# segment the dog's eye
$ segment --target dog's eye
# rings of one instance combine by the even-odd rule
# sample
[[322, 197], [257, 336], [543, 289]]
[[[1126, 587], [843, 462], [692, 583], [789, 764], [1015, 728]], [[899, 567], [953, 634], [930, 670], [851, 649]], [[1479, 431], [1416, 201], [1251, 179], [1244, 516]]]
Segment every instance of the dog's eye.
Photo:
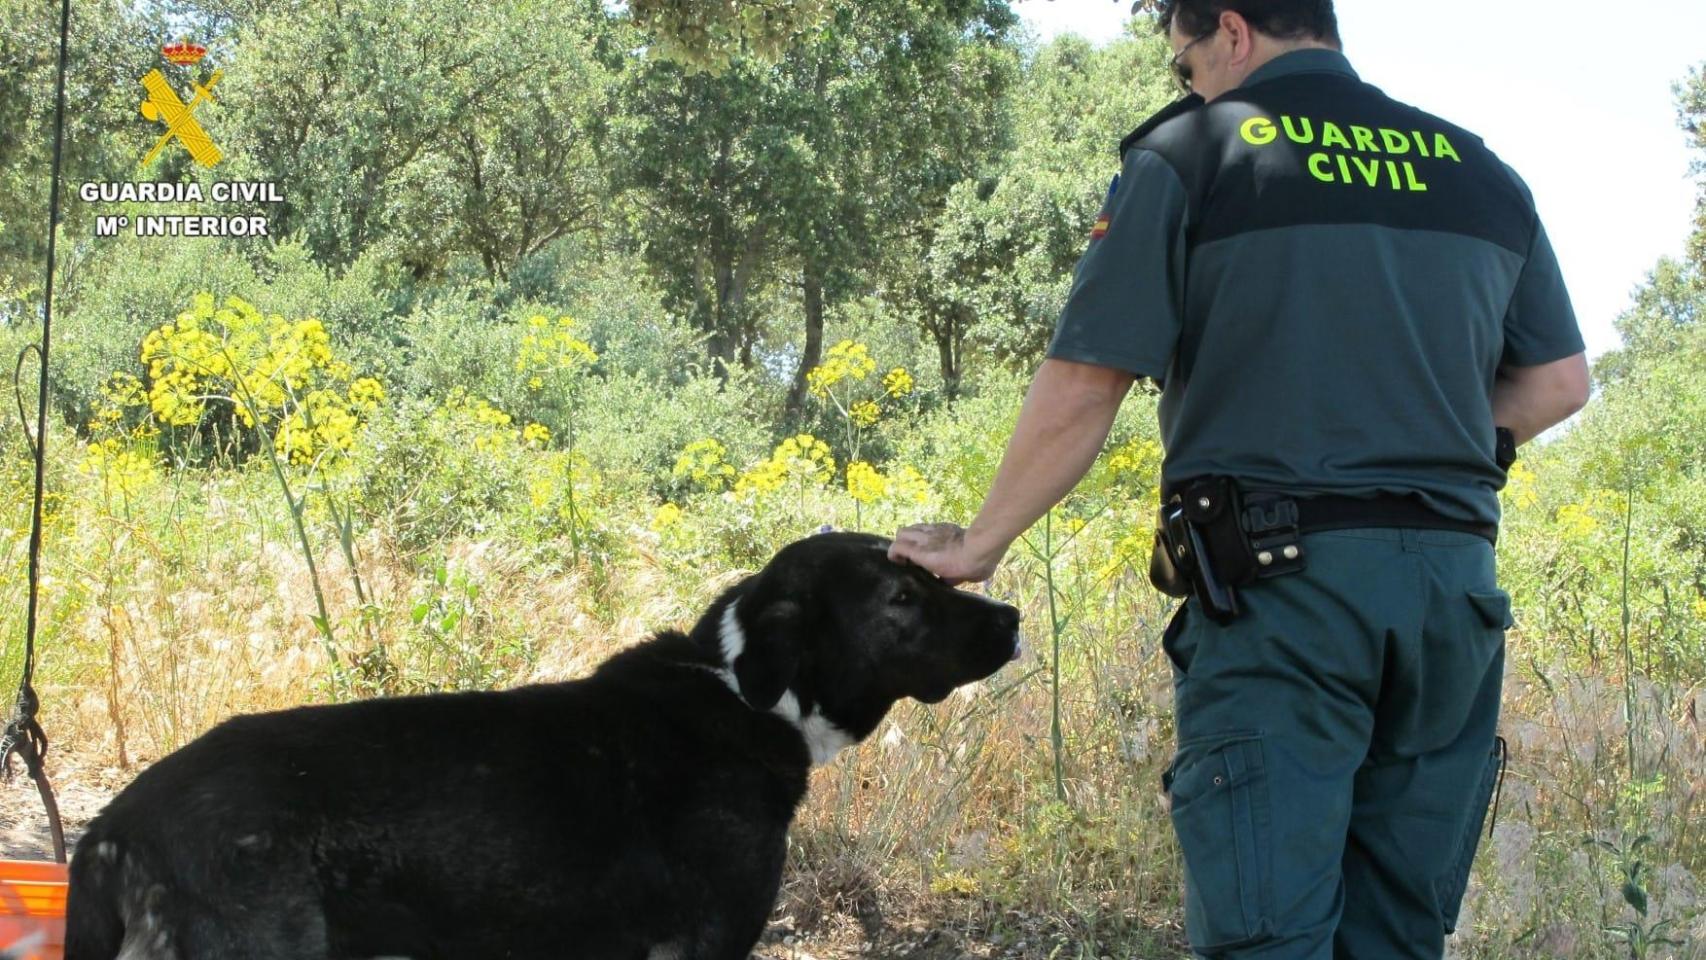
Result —
[[891, 603], [895, 605], [909, 605], [915, 602], [917, 598], [917, 594], [912, 590], [908, 588], [902, 588], [893, 595]]

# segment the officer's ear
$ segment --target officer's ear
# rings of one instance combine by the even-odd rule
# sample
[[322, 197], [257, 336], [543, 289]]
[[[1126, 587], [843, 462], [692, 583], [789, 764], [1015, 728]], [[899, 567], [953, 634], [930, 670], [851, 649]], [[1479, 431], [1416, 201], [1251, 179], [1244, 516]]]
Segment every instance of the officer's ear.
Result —
[[1237, 66], [1253, 52], [1254, 39], [1254, 30], [1242, 14], [1232, 10], [1223, 10], [1218, 19], [1218, 25], [1220, 32], [1224, 33], [1234, 49], [1228, 65]]

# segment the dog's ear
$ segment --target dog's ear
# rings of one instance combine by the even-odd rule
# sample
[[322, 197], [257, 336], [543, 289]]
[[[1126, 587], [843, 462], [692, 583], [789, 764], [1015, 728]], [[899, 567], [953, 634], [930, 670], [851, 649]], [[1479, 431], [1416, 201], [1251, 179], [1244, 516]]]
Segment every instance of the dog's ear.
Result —
[[745, 647], [732, 665], [743, 696], [754, 709], [769, 710], [779, 702], [799, 668], [806, 624], [805, 611], [800, 604], [790, 600], [777, 600], [763, 605], [755, 619], [744, 627]]

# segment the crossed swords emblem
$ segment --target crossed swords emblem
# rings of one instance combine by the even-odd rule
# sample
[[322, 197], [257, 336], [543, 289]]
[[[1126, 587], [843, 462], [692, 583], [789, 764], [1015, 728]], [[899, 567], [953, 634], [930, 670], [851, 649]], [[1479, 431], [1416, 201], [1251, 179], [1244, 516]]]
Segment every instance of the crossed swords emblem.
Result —
[[194, 117], [194, 111], [203, 101], [214, 101], [212, 90], [222, 76], [222, 70], [215, 70], [205, 86], [198, 83], [193, 84], [194, 94], [188, 105], [181, 100], [158, 69], [153, 69], [140, 80], [148, 93], [148, 99], [140, 103], [140, 111], [148, 120], [166, 123], [167, 129], [140, 163], [146, 168], [173, 138], [179, 139], [195, 161], [206, 167], [212, 167], [222, 160], [222, 153]]

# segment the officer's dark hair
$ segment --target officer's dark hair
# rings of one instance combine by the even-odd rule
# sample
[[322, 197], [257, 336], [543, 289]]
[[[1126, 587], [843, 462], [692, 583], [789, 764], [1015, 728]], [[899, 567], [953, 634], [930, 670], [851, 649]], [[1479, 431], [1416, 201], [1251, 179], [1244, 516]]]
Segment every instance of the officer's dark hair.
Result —
[[1159, 28], [1165, 34], [1176, 19], [1182, 34], [1194, 37], [1211, 31], [1223, 12], [1232, 11], [1242, 15], [1254, 29], [1268, 36], [1284, 40], [1314, 39], [1338, 48], [1341, 44], [1332, 0], [1160, 0], [1156, 4]]

